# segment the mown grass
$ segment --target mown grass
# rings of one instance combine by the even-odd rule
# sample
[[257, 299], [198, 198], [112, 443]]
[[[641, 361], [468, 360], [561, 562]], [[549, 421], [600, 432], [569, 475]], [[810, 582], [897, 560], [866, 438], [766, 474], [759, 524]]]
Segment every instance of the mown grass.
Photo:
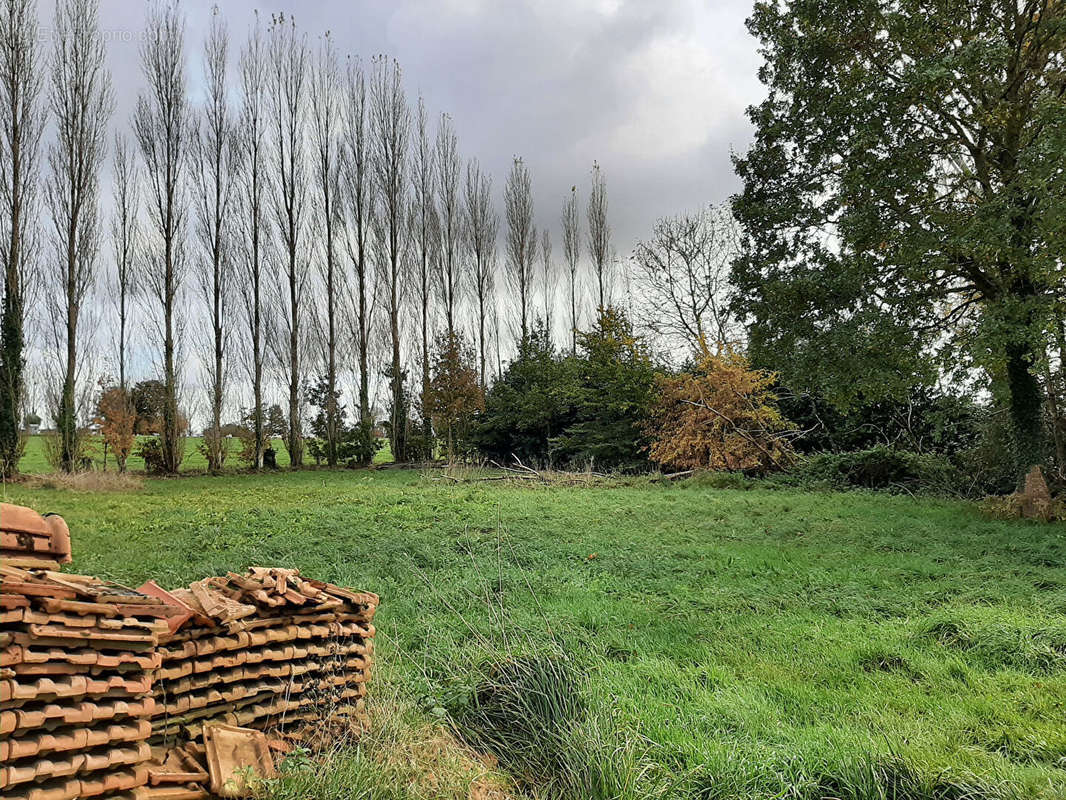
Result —
[[[254, 564], [297, 566], [308, 574], [382, 594], [374, 697], [399, 699], [407, 710], [380, 735], [335, 755], [332, 769], [301, 773], [273, 790], [284, 797], [463, 797], [444, 777], [460, 774], [440, 761], [423, 768], [436, 776], [433, 791], [414, 778], [402, 731], [454, 718], [459, 733], [485, 679], [506, 658], [558, 651], [572, 664], [585, 710], [558, 745], [578, 752], [586, 785], [559, 789], [573, 797], [804, 798], [1066, 798], [1066, 526], [987, 520], [969, 503], [868, 494], [715, 489], [689, 483], [665, 485], [635, 481], [588, 487], [541, 487], [443, 481], [432, 473], [391, 470], [290, 473], [152, 480], [140, 492], [85, 494], [8, 485], [7, 499], [66, 515], [74, 536], [75, 570], [136, 584], [150, 577], [169, 587]], [[512, 773], [517, 791], [545, 794], [547, 785]], [[521, 751], [495, 753], [505, 766]]]
[[[25, 454], [18, 465], [22, 474], [45, 474], [53, 471], [46, 456], [45, 435], [35, 435], [27, 438]], [[207, 460], [201, 449], [202, 437], [187, 437], [185, 441], [185, 454], [181, 467], [182, 472], [195, 473], [207, 471]], [[115, 470], [117, 466], [111, 453], [105, 455], [102, 439], [93, 436], [86, 450], [96, 470]], [[237, 456], [241, 448], [240, 442], [233, 438], [229, 442], [229, 454], [224, 471], [236, 473], [245, 470], [246, 466], [239, 461]], [[277, 462], [280, 468], [291, 466], [287, 452], [279, 440], [275, 439], [272, 444], [277, 453]], [[136, 446], [127, 461], [127, 469], [133, 472], [143, 472], [145, 468], [143, 459], [136, 455]], [[391, 461], [392, 457], [387, 444], [375, 456], [374, 462], [379, 464]], [[304, 458], [312, 464], [312, 459]], [[143, 440], [149, 437], [138, 437]]]

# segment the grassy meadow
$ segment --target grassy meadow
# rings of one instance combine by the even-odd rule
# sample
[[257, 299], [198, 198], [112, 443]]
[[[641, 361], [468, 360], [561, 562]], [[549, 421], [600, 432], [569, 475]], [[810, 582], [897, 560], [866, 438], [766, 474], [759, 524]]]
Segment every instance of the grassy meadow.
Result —
[[[54, 470], [47, 460], [45, 437], [41, 435], [27, 437], [25, 453], [19, 466], [23, 474], [44, 474]], [[207, 472], [207, 461], [201, 449], [202, 437], [187, 437], [185, 441], [185, 454], [180, 471], [191, 473]], [[95, 437], [86, 450], [96, 470], [116, 470], [116, 464], [110, 451], [105, 457], [102, 439]], [[241, 448], [240, 442], [233, 438], [229, 442], [229, 454], [226, 471], [239, 472], [245, 467], [237, 458]], [[280, 467], [288, 467], [290, 463], [287, 452], [279, 439], [274, 439], [272, 444], [277, 452], [277, 462]], [[127, 469], [134, 472], [144, 472], [144, 460], [137, 455], [136, 444], [127, 462]], [[375, 463], [383, 463], [393, 460], [387, 444], [375, 455]], [[313, 463], [306, 455], [304, 459]], [[150, 437], [139, 437], [143, 440]]]
[[283, 798], [501, 797], [552, 794], [551, 776], [521, 774], [519, 754], [478, 752], [459, 744], [451, 722], [462, 717], [487, 659], [501, 653], [562, 653], [575, 668], [587, 718], [566, 751], [541, 757], [549, 772], [554, 758], [581, 761], [588, 784], [567, 790], [572, 797], [790, 798], [1066, 798], [1066, 527], [987, 520], [969, 503], [872, 494], [716, 489], [697, 479], [665, 485], [641, 479], [586, 486], [542, 486], [448, 478], [436, 471], [310, 471], [146, 481], [140, 491], [83, 493], [8, 485], [5, 499], [65, 515], [74, 537], [74, 570], [137, 585], [150, 577], [167, 587], [253, 565], [295, 565], [307, 574], [382, 595], [371, 705], [374, 728], [359, 744], [337, 749], [323, 769], [297, 770], [270, 790]]

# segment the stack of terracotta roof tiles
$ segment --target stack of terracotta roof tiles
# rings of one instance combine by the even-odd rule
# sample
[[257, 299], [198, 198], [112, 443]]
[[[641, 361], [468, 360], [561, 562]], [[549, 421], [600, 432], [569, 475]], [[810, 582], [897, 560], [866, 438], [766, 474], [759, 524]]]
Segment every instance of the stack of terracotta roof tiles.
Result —
[[147, 800], [198, 800], [211, 792], [226, 795], [227, 776], [244, 763], [227, 764], [239, 755], [230, 741], [245, 742], [260, 775], [271, 768], [269, 749], [285, 750], [291, 745], [247, 728], [306, 739], [325, 722], [343, 725], [362, 724], [365, 685], [370, 675], [377, 596], [302, 577], [295, 569], [251, 568], [246, 574], [207, 579], [169, 592], [150, 581], [136, 590], [93, 578], [57, 572], [60, 563], [70, 561], [70, 535], [61, 517], [44, 518], [29, 509], [0, 503], [0, 547], [2, 587], [0, 594], [0, 795], [6, 800], [70, 800], [83, 797]]
[[201, 741], [205, 723], [219, 723], [262, 729], [291, 730], [315, 719], [361, 717], [372, 652], [374, 628], [371, 622], [379, 599], [376, 595], [350, 591], [334, 585], [302, 577], [296, 569], [252, 568], [246, 574], [207, 579], [168, 593], [149, 581], [139, 591], [156, 596], [182, 610], [183, 616], [172, 617], [172, 630], [163, 636], [159, 650], [161, 661], [155, 684], [156, 707], [152, 721], [153, 742]]
[[58, 569], [60, 564], [71, 562], [71, 547], [69, 530], [62, 517], [51, 515], [43, 517], [31, 509], [0, 502], [0, 558], [6, 566], [30, 568], [34, 567]]
[[2, 661], [0, 675], [0, 793], [7, 800], [65, 800], [127, 792], [146, 783], [151, 716], [156, 704], [151, 692], [153, 671], [159, 664], [158, 636], [169, 629], [166, 618], [173, 610], [155, 598], [89, 577], [11, 566], [4, 560], [0, 598]]

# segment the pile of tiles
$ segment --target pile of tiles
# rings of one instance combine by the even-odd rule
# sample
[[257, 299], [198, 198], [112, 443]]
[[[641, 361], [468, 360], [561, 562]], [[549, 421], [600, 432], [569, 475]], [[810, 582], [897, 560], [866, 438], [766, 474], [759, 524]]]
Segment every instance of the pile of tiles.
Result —
[[69, 530], [63, 518], [56, 515], [43, 517], [31, 509], [6, 503], [0, 503], [0, 558], [5, 566], [13, 567], [58, 569], [60, 564], [71, 562], [71, 546]]
[[373, 649], [374, 628], [371, 622], [378, 603], [377, 595], [354, 592], [331, 584], [302, 577], [296, 569], [252, 568], [248, 572], [198, 581], [187, 588], [167, 592], [150, 581], [139, 590], [162, 599], [183, 614], [172, 618], [172, 630], [162, 636], [159, 652], [161, 660], [154, 686], [156, 708], [152, 720], [152, 742], [160, 744], [201, 740], [204, 723], [217, 723], [285, 732], [323, 718], [360, 718]]
[[270, 732], [270, 750], [285, 752], [293, 739], [311, 743], [324, 729], [361, 727], [373, 648], [373, 618], [379, 597], [303, 577], [295, 569], [251, 568], [248, 572], [198, 581], [187, 588], [167, 591], [150, 581], [137, 590], [89, 577], [57, 572], [60, 563], [70, 561], [70, 535], [61, 517], [41, 517], [30, 509], [0, 504], [0, 577], [0, 656], [0, 795], [6, 800], [69, 800], [92, 797], [104, 800], [197, 800], [208, 797], [207, 785], [220, 792], [205, 732], [250, 728]]
[[160, 601], [117, 585], [84, 576], [10, 566], [7, 558], [1, 568], [0, 609], [2, 657], [0, 675], [0, 794], [7, 800], [57, 800], [118, 795], [146, 784], [152, 714], [155, 709], [152, 680], [160, 661], [157, 645], [173, 610]]

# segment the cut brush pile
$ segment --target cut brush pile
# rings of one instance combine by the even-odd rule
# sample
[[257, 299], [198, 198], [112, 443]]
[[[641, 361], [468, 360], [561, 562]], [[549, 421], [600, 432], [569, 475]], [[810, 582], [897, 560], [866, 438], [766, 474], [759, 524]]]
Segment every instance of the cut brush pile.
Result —
[[[377, 596], [306, 578], [293, 569], [251, 568], [248, 572], [203, 580], [168, 592], [151, 581], [136, 590], [88, 577], [57, 572], [59, 559], [70, 560], [69, 536], [60, 518], [44, 519], [27, 509], [1, 505], [0, 526], [3, 530], [2, 644], [0, 791], [11, 800], [71, 800], [78, 797], [134, 797], [155, 800], [193, 800], [209, 794], [238, 795], [244, 791], [221, 775], [250, 765], [265, 777], [273, 767], [253, 729], [274, 733], [273, 750], [288, 750], [289, 740], [306, 741], [328, 734], [331, 725], [360, 726], [363, 717], [365, 686], [370, 674]], [[243, 738], [259, 756], [257, 764], [229, 764], [219, 756], [217, 742]]]

